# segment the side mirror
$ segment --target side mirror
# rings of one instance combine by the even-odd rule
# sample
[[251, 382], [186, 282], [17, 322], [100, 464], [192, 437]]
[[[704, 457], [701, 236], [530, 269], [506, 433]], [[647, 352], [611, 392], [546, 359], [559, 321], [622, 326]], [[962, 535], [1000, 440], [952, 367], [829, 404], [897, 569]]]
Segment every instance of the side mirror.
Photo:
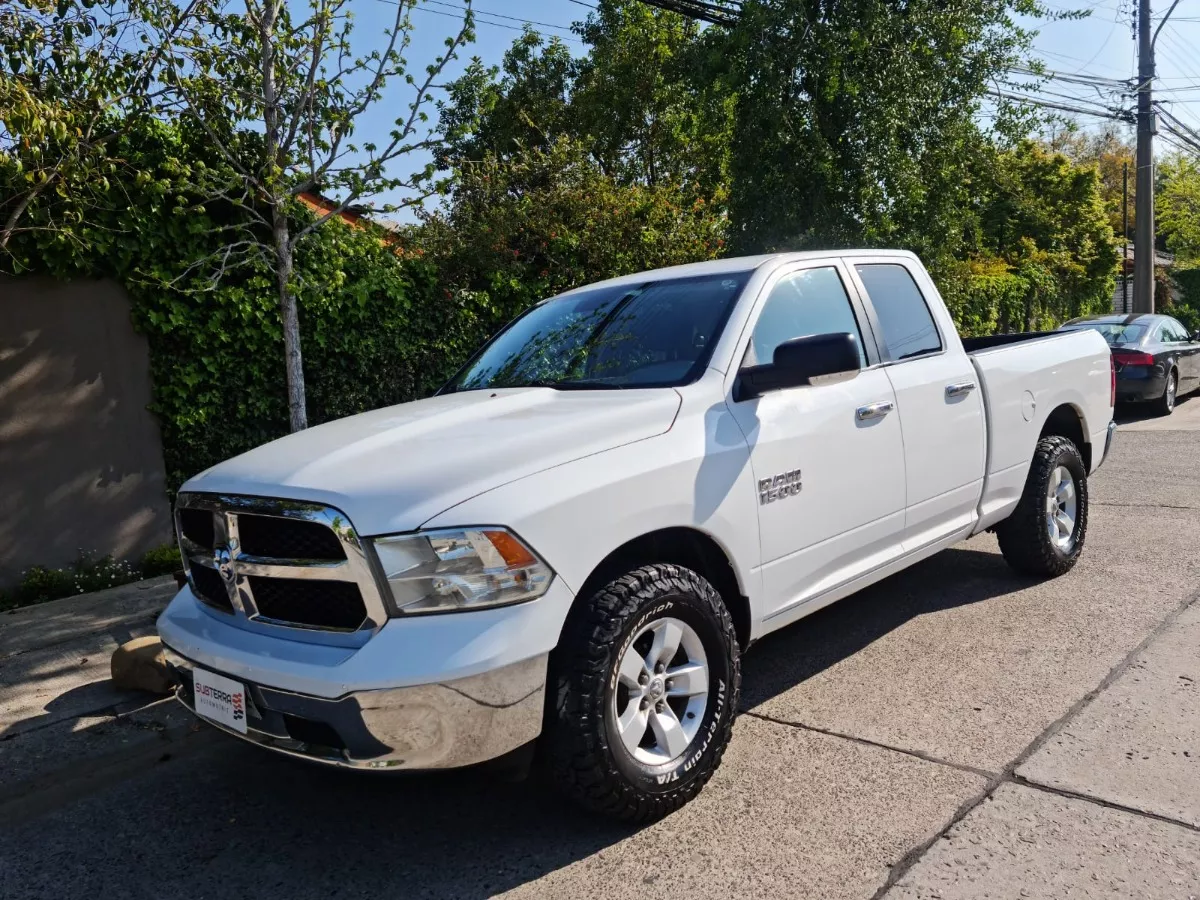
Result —
[[805, 336], [786, 341], [776, 347], [771, 363], [746, 368], [739, 373], [735, 386], [735, 400], [751, 399], [769, 391], [814, 384], [814, 380], [834, 376], [855, 377], [861, 369], [858, 342], [852, 334], [843, 332]]
[[1198, 330], [1192, 334], [1191, 339], [1194, 342], [1200, 342], [1200, 330]]

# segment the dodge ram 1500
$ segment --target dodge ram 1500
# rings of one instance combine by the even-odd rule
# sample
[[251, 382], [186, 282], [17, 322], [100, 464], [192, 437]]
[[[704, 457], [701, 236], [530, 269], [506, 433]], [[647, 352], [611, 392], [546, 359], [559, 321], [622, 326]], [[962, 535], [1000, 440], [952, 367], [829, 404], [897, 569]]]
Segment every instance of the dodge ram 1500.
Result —
[[177, 495], [176, 524], [189, 580], [157, 622], [181, 701], [221, 729], [282, 753], [365, 770], [446, 769], [526, 752], [534, 743], [565, 793], [595, 810], [638, 822], [664, 815], [696, 795], [720, 763], [739, 703], [741, 655], [759, 638], [972, 535], [995, 529], [1004, 558], [1023, 574], [1061, 576], [1080, 558], [1088, 527], [1088, 480], [1107, 455], [1113, 432], [1113, 371], [1109, 348], [1094, 331], [961, 340], [940, 295], [917, 258], [901, 251], [800, 252], [731, 259], [635, 274], [575, 289], [528, 309], [483, 346], [435, 396], [323, 424], [259, 447], [191, 478]]

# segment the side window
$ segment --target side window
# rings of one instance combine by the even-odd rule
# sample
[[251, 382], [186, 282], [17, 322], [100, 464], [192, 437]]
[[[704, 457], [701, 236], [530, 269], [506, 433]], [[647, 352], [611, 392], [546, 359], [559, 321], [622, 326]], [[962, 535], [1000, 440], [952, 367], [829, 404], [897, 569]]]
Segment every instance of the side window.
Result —
[[1171, 327], [1167, 321], [1162, 321], [1155, 329], [1151, 337], [1152, 342], [1170, 343], [1174, 340]]
[[772, 289], [759, 315], [743, 362], [744, 366], [771, 363], [776, 346], [788, 340], [810, 335], [846, 332], [854, 335], [858, 342], [860, 365], [866, 367], [862, 336], [841, 277], [833, 266], [796, 271], [783, 277]]
[[916, 284], [905, 267], [897, 264], [863, 264], [855, 267], [876, 312], [882, 336], [891, 360], [901, 360], [941, 350], [940, 337], [928, 307]]
[[1166, 321], [1166, 329], [1170, 335], [1168, 339], [1174, 342], [1186, 342], [1190, 341], [1190, 336], [1184, 326], [1176, 320], [1172, 318]]

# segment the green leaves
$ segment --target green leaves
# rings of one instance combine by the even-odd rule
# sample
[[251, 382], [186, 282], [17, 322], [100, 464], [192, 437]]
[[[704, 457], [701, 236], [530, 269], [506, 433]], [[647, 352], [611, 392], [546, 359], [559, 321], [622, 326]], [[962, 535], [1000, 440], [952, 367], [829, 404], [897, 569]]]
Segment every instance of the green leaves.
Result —
[[715, 257], [722, 253], [726, 226], [722, 194], [709, 197], [684, 194], [672, 185], [623, 184], [601, 169], [584, 145], [561, 137], [544, 148], [532, 148], [503, 158], [489, 153], [479, 162], [466, 163], [458, 173], [453, 199], [441, 212], [428, 218], [419, 234], [420, 248], [437, 266], [447, 299], [466, 303], [463, 326], [470, 329], [472, 344], [534, 302], [571, 287], [620, 274]]
[[[973, 159], [971, 181], [976, 194], [976, 226], [969, 249], [973, 257], [966, 293], [1006, 298], [993, 308], [994, 318], [985, 329], [1005, 331], [1055, 327], [1070, 317], [1110, 308], [1117, 257], [1116, 245], [1103, 202], [1100, 175], [1095, 167], [1077, 165], [1064, 155], [1032, 141], [1025, 141], [1008, 150], [985, 153]], [[1013, 295], [1021, 297], [1019, 307], [1010, 303]], [[1003, 288], [990, 281], [986, 278], [1003, 279]]]
[[[222, 161], [203, 135], [160, 122], [147, 122], [126, 131], [111, 146], [112, 155], [125, 161], [110, 178], [109, 190], [121, 201], [95, 206], [73, 196], [60, 203], [39, 198], [30, 208], [29, 228], [16, 234], [0, 264], [2, 275], [42, 274], [64, 279], [111, 278], [123, 284], [131, 297], [133, 325], [148, 338], [154, 393], [153, 410], [160, 422], [170, 487], [214, 463], [288, 432], [282, 333], [274, 272], [258, 257], [228, 272], [212, 290], [202, 290], [211, 274], [199, 264], [221, 250], [227, 239], [225, 228], [251, 214], [244, 208], [200, 194], [188, 172], [200, 168], [222, 173]], [[382, 242], [378, 232], [333, 221], [310, 235], [296, 261], [299, 311], [305, 335], [305, 373], [310, 417], [313, 423], [423, 396], [443, 382], [472, 349], [478, 333], [475, 306], [446, 303], [431, 266], [420, 258], [402, 256], [396, 244]], [[0, 197], [10, 194], [21, 173], [0, 156]], [[313, 212], [289, 205], [291, 228], [298, 230], [313, 222]], [[81, 223], [64, 229], [64, 219]]]
[[804, 0], [778, 0], [772, 3], [748, 2], [725, 55], [733, 62], [731, 80], [738, 99], [732, 151], [731, 216], [738, 223], [737, 246], [741, 250], [857, 245], [904, 245], [928, 255], [935, 266], [956, 254], [970, 200], [964, 169], [981, 139], [973, 119], [990, 74], [1003, 69], [1027, 43], [1028, 35], [1008, 24], [1006, 0], [978, 0], [950, 5], [934, 0], [897, 4], [883, 0], [850, 0], [832, 6]]
[[1155, 201], [1157, 231], [1164, 236], [1167, 248], [1177, 255], [1177, 261], [1181, 267], [1196, 265], [1200, 260], [1200, 166], [1194, 158], [1176, 154], [1165, 159], [1158, 165], [1157, 178], [1158, 182]]
[[[0, 251], [8, 245], [14, 234], [26, 227], [26, 215], [39, 196], [67, 201], [77, 210], [102, 202], [109, 188], [103, 179], [123, 162], [111, 154], [109, 147], [122, 131], [152, 113], [145, 86], [156, 70], [156, 51], [146, 38], [145, 22], [137, 15], [137, 4], [114, 0], [86, 4], [73, 0], [15, 0], [0, 8], [0, 160], [26, 174], [25, 187], [0, 197]], [[75, 243], [85, 238], [83, 231], [63, 234], [62, 240]], [[55, 220], [69, 224], [65, 214]]]
[[561, 137], [582, 143], [603, 171], [623, 184], [690, 184], [709, 194], [725, 181], [732, 112], [720, 54], [721, 28], [702, 33], [694, 20], [632, 0], [606, 0], [575, 30], [591, 48], [586, 56], [576, 59], [562, 39], [545, 39], [530, 27], [510, 46], [500, 69], [487, 69], [476, 59], [448, 89], [449, 98], [440, 108], [440, 127], [448, 142], [438, 162], [444, 169], [467, 160], [478, 161], [488, 152], [504, 157], [528, 149], [545, 148]]

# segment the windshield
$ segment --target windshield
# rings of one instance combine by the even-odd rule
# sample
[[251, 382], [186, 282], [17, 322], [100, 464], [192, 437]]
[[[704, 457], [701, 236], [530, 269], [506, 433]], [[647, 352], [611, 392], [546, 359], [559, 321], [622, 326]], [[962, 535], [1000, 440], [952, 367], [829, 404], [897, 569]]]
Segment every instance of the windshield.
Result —
[[441, 393], [506, 387], [539, 386], [566, 389], [606, 389], [679, 386], [695, 379], [707, 364], [713, 346], [750, 274], [750, 271], [584, 289], [538, 305], [514, 320], [449, 381]]
[[1138, 343], [1146, 333], [1148, 327], [1143, 324], [1125, 324], [1118, 322], [1087, 322], [1070, 324], [1063, 327], [1067, 330], [1078, 330], [1087, 329], [1097, 331], [1106, 341], [1110, 345]]

